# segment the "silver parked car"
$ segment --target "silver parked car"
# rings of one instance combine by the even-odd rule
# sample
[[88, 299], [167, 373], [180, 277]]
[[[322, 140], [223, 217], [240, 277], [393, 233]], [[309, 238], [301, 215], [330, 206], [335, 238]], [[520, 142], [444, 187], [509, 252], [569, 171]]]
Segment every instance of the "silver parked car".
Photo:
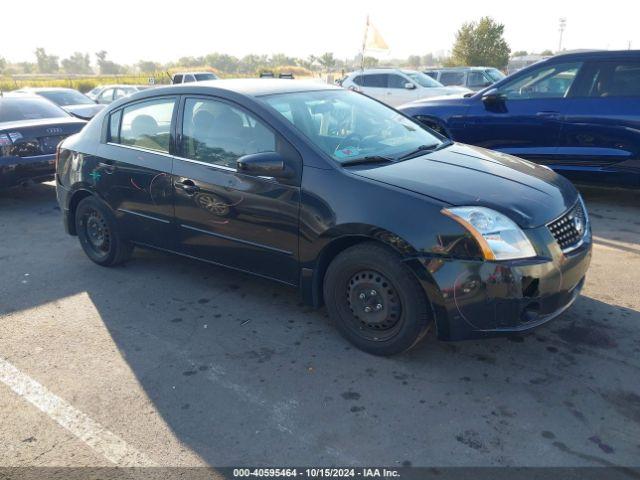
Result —
[[492, 67], [452, 67], [450, 68], [437, 68], [425, 70], [424, 73], [442, 84], [446, 86], [461, 86], [476, 91], [491, 85], [501, 80], [506, 76], [499, 70]]
[[103, 86], [99, 86], [86, 93], [86, 96], [90, 98], [99, 104], [109, 104], [118, 99], [146, 89], [151, 87], [144, 85], [105, 85]]

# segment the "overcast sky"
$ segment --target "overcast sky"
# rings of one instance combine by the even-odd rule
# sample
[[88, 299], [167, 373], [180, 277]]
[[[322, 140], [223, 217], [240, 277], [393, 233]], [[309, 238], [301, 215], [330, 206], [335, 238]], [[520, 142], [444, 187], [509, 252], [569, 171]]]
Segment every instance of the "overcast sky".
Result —
[[556, 50], [558, 45], [558, 19], [566, 16], [567, 22], [563, 46], [567, 49], [589, 48], [626, 49], [630, 41], [633, 48], [640, 49], [640, 0], [610, 0], [603, 2], [564, 0], [505, 1], [491, 0], [459, 0], [447, 1], [409, 0], [273, 0], [254, 1], [240, 0], [105, 0], [98, 2], [59, 0], [21, 0], [2, 6], [2, 26], [0, 30], [0, 55], [12, 61], [33, 60], [35, 47], [43, 47], [49, 52], [64, 58], [75, 51], [94, 53], [102, 49], [107, 50], [111, 59], [120, 63], [134, 63], [141, 59], [165, 62], [183, 56], [196, 56], [216, 51], [234, 55], [282, 53], [304, 57], [330, 51], [340, 58], [352, 57], [360, 49], [366, 14], [392, 48], [388, 57], [404, 57], [411, 54], [442, 53], [450, 50], [457, 29], [462, 23], [488, 15], [505, 24], [505, 37], [513, 50], [541, 51], [547, 49]]

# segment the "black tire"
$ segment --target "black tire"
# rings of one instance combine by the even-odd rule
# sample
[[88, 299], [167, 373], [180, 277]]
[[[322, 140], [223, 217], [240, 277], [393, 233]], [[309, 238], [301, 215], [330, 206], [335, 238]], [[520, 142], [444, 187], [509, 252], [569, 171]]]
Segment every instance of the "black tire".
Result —
[[87, 197], [78, 204], [75, 214], [76, 231], [82, 247], [87, 256], [98, 265], [110, 267], [123, 263], [129, 259], [133, 250], [133, 245], [122, 239], [115, 217], [110, 208], [94, 197]]
[[431, 323], [431, 311], [429, 302], [421, 286], [408, 267], [402, 264], [400, 256], [390, 249], [376, 243], [364, 243], [349, 248], [339, 254], [329, 265], [324, 280], [324, 297], [328, 312], [340, 331], [349, 341], [362, 350], [375, 355], [388, 356], [403, 352], [414, 346], [426, 333]]

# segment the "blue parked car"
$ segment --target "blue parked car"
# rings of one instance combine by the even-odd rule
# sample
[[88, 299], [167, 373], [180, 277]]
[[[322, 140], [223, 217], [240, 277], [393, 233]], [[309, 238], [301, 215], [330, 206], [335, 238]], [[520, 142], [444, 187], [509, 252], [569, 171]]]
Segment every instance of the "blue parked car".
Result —
[[511, 154], [548, 166], [577, 182], [640, 187], [640, 51], [623, 51], [597, 51], [563, 54], [544, 60], [518, 72], [475, 94], [454, 98], [443, 98], [418, 101], [401, 106], [399, 110], [457, 141]]

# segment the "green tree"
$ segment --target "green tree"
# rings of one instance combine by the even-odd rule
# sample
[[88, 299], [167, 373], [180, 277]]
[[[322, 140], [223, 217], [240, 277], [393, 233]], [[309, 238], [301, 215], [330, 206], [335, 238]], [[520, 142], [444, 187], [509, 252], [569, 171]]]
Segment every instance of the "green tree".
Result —
[[190, 57], [186, 56], [188, 57], [182, 57], [177, 61], [177, 65], [185, 67], [193, 67], [200, 66], [204, 64], [204, 59], [201, 57]]
[[3, 56], [2, 58], [0, 55], [0, 74], [4, 73], [5, 70], [7, 66], [7, 63]]
[[90, 62], [90, 57], [88, 53], [75, 52], [71, 57], [62, 60], [61, 63], [63, 70], [68, 73], [81, 74], [88, 74], [92, 73], [92, 70]]
[[364, 68], [373, 68], [379, 65], [379, 61], [377, 58], [373, 57], [366, 57], [365, 55], [363, 65], [364, 63]]
[[545, 56], [552, 56], [554, 52], [548, 49], [541, 52], [540, 55]]
[[434, 65], [435, 61], [434, 56], [432, 53], [428, 53], [430, 54], [426, 54], [421, 57], [421, 65], [430, 66], [430, 65]]
[[503, 68], [507, 65], [509, 58], [510, 48], [503, 36], [504, 32], [504, 25], [497, 22], [489, 17], [482, 17], [479, 22], [471, 22], [463, 24], [456, 34], [456, 39], [452, 53], [452, 58], [453, 62], [459, 65], [474, 66], [490, 66], [498, 68]]
[[512, 57], [519, 57], [528, 55], [528, 52], [524, 50], [520, 50], [522, 51], [517, 51], [512, 53], [511, 56]]
[[335, 66], [336, 64], [336, 60], [333, 53], [329, 52], [325, 52], [327, 53], [322, 54], [317, 60], [324, 69], [329, 70]]
[[37, 48], [35, 52], [37, 67], [39, 73], [54, 73], [59, 70], [58, 57], [53, 55], [48, 55], [44, 48]]
[[160, 70], [162, 66], [158, 63], [151, 61], [150, 61], [140, 60], [137, 65], [139, 69], [142, 73], [153, 73]]
[[17, 65], [22, 73], [28, 74], [35, 73], [36, 69], [36, 64], [31, 62], [19, 62]]
[[422, 58], [418, 55], [410, 55], [407, 59], [407, 65], [415, 69], [418, 69], [422, 63]]
[[107, 52], [103, 50], [95, 53], [97, 59], [97, 63], [100, 71], [100, 74], [105, 75], [113, 75], [123, 73], [125, 70], [125, 68], [107, 59]]
[[271, 56], [269, 60], [270, 65], [274, 67], [296, 65], [296, 59], [281, 53], [276, 53]]
[[239, 62], [238, 58], [227, 54], [223, 54], [215, 52], [207, 55], [204, 59], [205, 64], [210, 66], [218, 70], [223, 72], [234, 73], [238, 71]]

